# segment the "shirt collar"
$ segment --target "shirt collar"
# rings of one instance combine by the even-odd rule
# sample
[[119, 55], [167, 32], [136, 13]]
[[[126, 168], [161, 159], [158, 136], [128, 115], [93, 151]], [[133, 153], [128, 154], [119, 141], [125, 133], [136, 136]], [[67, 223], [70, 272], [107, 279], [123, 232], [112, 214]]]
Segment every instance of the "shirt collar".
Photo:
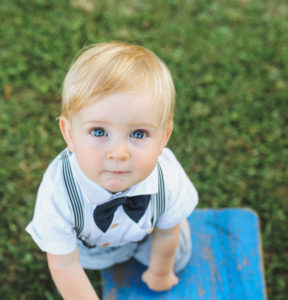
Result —
[[144, 180], [137, 184], [122, 192], [114, 194], [106, 190], [102, 187], [88, 178], [83, 172], [80, 167], [77, 160], [75, 153], [71, 153], [69, 157], [74, 177], [81, 187], [81, 191], [84, 195], [84, 199], [86, 198], [88, 201], [94, 204], [101, 204], [118, 197], [125, 196], [132, 196], [152, 194], [156, 194], [158, 191], [158, 176], [157, 165], [153, 170]]

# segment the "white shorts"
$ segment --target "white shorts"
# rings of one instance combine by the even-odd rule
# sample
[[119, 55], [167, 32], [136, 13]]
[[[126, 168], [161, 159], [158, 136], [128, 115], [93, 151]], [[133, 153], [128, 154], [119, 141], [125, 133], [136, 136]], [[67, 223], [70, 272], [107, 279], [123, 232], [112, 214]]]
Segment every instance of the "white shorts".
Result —
[[[98, 246], [94, 248], [88, 248], [83, 245], [81, 241], [78, 241], [78, 246], [80, 254], [80, 263], [84, 269], [92, 269], [97, 270], [107, 268], [112, 266], [112, 265], [124, 262], [130, 259], [130, 258], [134, 258], [141, 263], [148, 266], [150, 260], [151, 252], [152, 232], [143, 242], [137, 243], [130, 243], [126, 245], [118, 247], [106, 247]], [[187, 264], [190, 258], [192, 250], [192, 245], [189, 227], [185, 225], [187, 223], [183, 221], [180, 225], [180, 239], [175, 258], [174, 268], [174, 272], [176, 273], [182, 270]]]

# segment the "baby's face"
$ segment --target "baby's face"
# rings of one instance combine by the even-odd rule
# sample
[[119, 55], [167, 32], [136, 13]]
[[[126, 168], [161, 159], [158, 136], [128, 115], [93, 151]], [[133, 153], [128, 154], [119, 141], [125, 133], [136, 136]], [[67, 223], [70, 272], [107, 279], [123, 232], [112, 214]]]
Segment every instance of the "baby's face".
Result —
[[112, 193], [123, 191], [145, 179], [153, 170], [157, 162], [157, 159], [163, 148], [167, 143], [172, 130], [172, 123], [166, 126], [161, 124], [161, 120], [163, 109], [162, 105], [151, 97], [149, 93], [139, 92], [126, 92], [109, 95], [94, 104], [85, 107], [77, 113], [73, 115], [71, 123], [64, 119], [61, 124], [62, 131], [70, 151], [75, 152], [80, 167], [87, 177]]

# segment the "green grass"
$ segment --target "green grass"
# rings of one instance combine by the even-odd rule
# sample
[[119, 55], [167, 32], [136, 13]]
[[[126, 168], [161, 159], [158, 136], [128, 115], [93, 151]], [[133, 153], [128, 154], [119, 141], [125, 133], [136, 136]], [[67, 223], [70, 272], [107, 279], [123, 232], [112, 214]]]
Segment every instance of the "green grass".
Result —
[[[56, 0], [12, 0], [1, 3], [0, 16], [0, 155], [1, 159], [0, 170], [0, 299], [60, 299], [50, 278], [44, 256], [23, 229], [32, 217], [35, 197], [43, 172], [51, 160], [65, 145], [61, 137], [56, 118], [60, 112], [60, 93], [62, 80], [73, 58], [83, 46], [100, 41], [119, 40], [141, 44], [157, 53], [167, 64], [173, 74], [177, 91], [177, 105], [174, 131], [170, 145], [199, 191], [200, 197], [199, 207], [249, 207], [257, 211], [260, 216], [268, 297], [274, 300], [286, 300], [288, 296], [288, 244], [287, 223], [288, 207], [287, 203], [288, 121], [287, 90], [288, 68], [288, 5], [286, 0], [188, 0], [144, 1], [138, 0], [116, 1], [94, 1], [94, 7], [90, 12], [71, 5], [72, 1]], [[97, 290], [100, 286], [99, 275], [94, 272], [88, 272]]]

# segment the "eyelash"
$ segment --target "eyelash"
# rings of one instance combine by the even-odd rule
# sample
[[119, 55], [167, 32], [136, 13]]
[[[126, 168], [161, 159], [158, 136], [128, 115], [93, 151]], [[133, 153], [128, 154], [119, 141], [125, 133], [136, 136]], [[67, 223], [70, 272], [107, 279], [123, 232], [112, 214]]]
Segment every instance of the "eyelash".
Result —
[[[149, 137], [149, 132], [146, 130], [141, 129], [137, 129], [133, 131], [130, 136], [132, 136], [130, 137], [137, 139], [141, 139]], [[134, 136], [134, 138], [133, 135], [134, 133], [138, 132], [139, 134], [139, 132], [143, 133], [144, 136], [141, 138], [138, 137], [138, 138]]]
[[[89, 132], [92, 136], [99, 137], [107, 136], [108, 135], [104, 128], [91, 128], [89, 131]], [[94, 136], [93, 131], [98, 131], [98, 134], [101, 130], [103, 134], [104, 135], [95, 135]]]
[[[131, 138], [140, 139], [146, 138], [150, 136], [149, 132], [147, 130], [141, 129], [135, 129], [130, 135]], [[101, 137], [108, 136], [108, 135], [105, 129], [100, 127], [98, 128], [99, 127], [95, 128], [91, 128], [88, 133], [95, 137]], [[136, 133], [136, 132], [140, 132], [143, 133], [143, 137], [136, 137], [132, 135]], [[98, 134], [101, 133], [100, 135], [96, 135], [92, 133], [98, 131]]]

